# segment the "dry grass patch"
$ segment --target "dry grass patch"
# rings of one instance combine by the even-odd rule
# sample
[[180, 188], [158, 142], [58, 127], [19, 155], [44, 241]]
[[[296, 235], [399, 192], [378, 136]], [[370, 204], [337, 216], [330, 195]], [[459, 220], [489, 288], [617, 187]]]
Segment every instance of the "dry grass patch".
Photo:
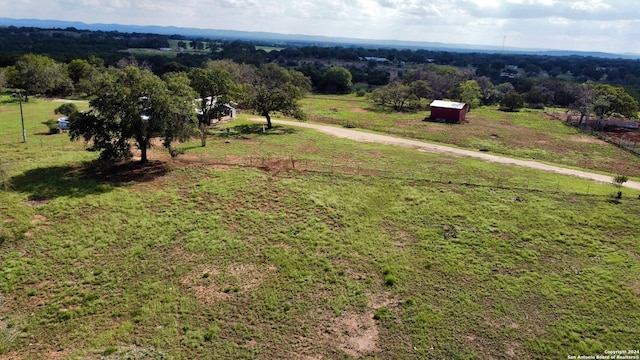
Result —
[[608, 144], [604, 141], [592, 136], [580, 135], [575, 135], [573, 136], [569, 136], [565, 139], [568, 141], [576, 142], [581, 143], [587, 143], [604, 145]]
[[636, 280], [632, 283], [631, 287], [632, 291], [636, 296], [640, 297], [640, 280]]

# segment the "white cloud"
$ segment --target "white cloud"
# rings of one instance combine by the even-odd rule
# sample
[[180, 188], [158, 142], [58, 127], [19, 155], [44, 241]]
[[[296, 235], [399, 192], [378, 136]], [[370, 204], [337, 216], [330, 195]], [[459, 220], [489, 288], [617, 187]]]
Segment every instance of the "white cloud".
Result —
[[158, 25], [273, 32], [381, 39], [413, 40], [458, 43], [500, 45], [506, 35], [508, 46], [613, 51], [626, 51], [640, 48], [640, 19], [640, 8], [635, 0], [372, 0], [186, 0], [180, 2], [172, 0], [0, 0], [0, 17], [32, 18], [82, 21], [88, 23], [114, 23], [148, 25]]

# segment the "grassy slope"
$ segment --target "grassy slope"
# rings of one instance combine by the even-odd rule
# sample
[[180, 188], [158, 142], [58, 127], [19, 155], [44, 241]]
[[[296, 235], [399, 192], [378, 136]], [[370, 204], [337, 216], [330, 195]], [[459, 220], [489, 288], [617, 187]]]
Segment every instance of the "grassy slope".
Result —
[[[52, 115], [53, 104], [40, 100], [25, 106], [29, 141], [22, 145], [17, 104], [0, 105], [0, 165], [11, 181], [11, 190], [0, 192], [0, 357], [39, 358], [65, 357], [106, 358], [298, 358], [308, 357], [451, 358], [564, 358], [568, 355], [603, 354], [605, 349], [625, 349], [639, 343], [640, 272], [637, 233], [640, 222], [637, 194], [627, 189], [622, 202], [611, 201], [613, 187], [550, 174], [370, 144], [359, 144], [306, 131], [280, 129], [272, 134], [247, 133], [233, 136], [230, 143], [214, 136], [205, 149], [188, 143], [181, 161], [152, 165], [145, 176], [99, 177], [84, 175], [78, 164], [97, 155], [83, 151], [82, 143], [69, 143], [65, 135], [36, 135], [47, 128], [39, 123]], [[214, 164], [221, 157], [267, 161], [292, 155], [310, 162], [332, 164], [320, 172], [279, 171], [279, 167], [232, 167]], [[356, 169], [368, 176], [340, 174], [338, 169]], [[151, 156], [165, 158], [157, 150]]]

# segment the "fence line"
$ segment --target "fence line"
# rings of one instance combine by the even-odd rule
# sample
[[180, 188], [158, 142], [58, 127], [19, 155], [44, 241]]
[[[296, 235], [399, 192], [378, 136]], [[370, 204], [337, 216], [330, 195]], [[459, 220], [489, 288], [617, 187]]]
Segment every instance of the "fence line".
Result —
[[636, 121], [626, 121], [622, 119], [613, 119], [609, 120], [586, 118], [580, 123], [580, 116], [572, 115], [567, 115], [566, 123], [581, 130], [583, 132], [596, 137], [606, 142], [631, 152], [640, 156], [640, 145], [637, 141], [611, 137], [606, 135], [603, 130], [608, 127], [614, 127], [626, 129], [628, 131], [639, 131], [640, 123]]
[[[334, 176], [361, 176], [400, 180], [420, 183], [447, 184], [506, 189], [560, 193], [591, 194], [591, 183], [586, 184], [584, 191], [572, 190], [563, 188], [560, 182], [551, 180], [547, 181], [539, 179], [532, 181], [524, 177], [511, 178], [502, 176], [492, 177], [478, 177], [473, 172], [466, 174], [449, 174], [445, 171], [421, 169], [399, 169], [395, 166], [382, 164], [378, 167], [374, 167], [358, 162], [348, 163], [332, 161], [323, 161], [291, 155], [286, 156], [254, 155], [244, 156], [207, 154], [203, 152], [198, 154], [193, 153], [181, 155], [171, 161], [176, 163], [212, 166], [234, 166], [259, 169], [274, 173], [292, 171]], [[0, 189], [6, 190], [11, 181], [9, 174], [12, 162], [0, 163]], [[66, 150], [63, 142], [56, 144], [45, 144], [48, 148]], [[153, 154], [157, 151], [151, 150], [150, 157], [155, 158]]]
[[512, 178], [500, 176], [492, 178], [486, 178], [478, 177], [473, 174], [462, 175], [458, 174], [450, 174], [440, 171], [431, 171], [424, 169], [393, 169], [389, 167], [368, 167], [358, 163], [348, 164], [299, 158], [292, 155], [284, 156], [214, 156], [202, 153], [198, 156], [180, 157], [172, 160], [177, 163], [183, 163], [198, 164], [210, 166], [220, 166], [254, 168], [274, 173], [293, 171], [303, 173], [333, 176], [355, 176], [372, 177], [421, 183], [429, 183], [447, 185], [460, 185], [515, 190], [536, 191], [550, 193], [564, 193], [592, 195], [591, 183], [587, 181], [583, 191], [566, 189], [558, 180], [538, 180], [533, 181], [525, 177]]

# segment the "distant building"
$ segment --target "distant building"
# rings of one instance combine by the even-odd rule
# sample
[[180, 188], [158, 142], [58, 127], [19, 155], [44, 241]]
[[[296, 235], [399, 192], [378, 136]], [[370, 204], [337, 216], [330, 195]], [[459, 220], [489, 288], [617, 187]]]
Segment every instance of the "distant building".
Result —
[[501, 72], [501, 77], [509, 78], [511, 79], [515, 79], [520, 77], [520, 73], [519, 69], [517, 65], [505, 65], [504, 69]]
[[464, 103], [447, 101], [441, 100], [434, 100], [430, 105], [431, 114], [430, 117], [431, 119], [438, 120], [445, 122], [461, 122], [465, 120], [469, 108], [468, 104]]
[[381, 57], [360, 57], [360, 60], [365, 61], [382, 62], [388, 62], [389, 60], [389, 59]]
[[[216, 108], [221, 112], [222, 116], [227, 116], [230, 118], [236, 118], [237, 114], [236, 108], [230, 104], [217, 104], [217, 97], [206, 97], [206, 106], [211, 109]], [[198, 117], [199, 121], [205, 121], [209, 125], [211, 125], [211, 119], [205, 116], [201, 108], [202, 103], [203, 99], [199, 97], [198, 99], [194, 99], [193, 103], [197, 117]]]

